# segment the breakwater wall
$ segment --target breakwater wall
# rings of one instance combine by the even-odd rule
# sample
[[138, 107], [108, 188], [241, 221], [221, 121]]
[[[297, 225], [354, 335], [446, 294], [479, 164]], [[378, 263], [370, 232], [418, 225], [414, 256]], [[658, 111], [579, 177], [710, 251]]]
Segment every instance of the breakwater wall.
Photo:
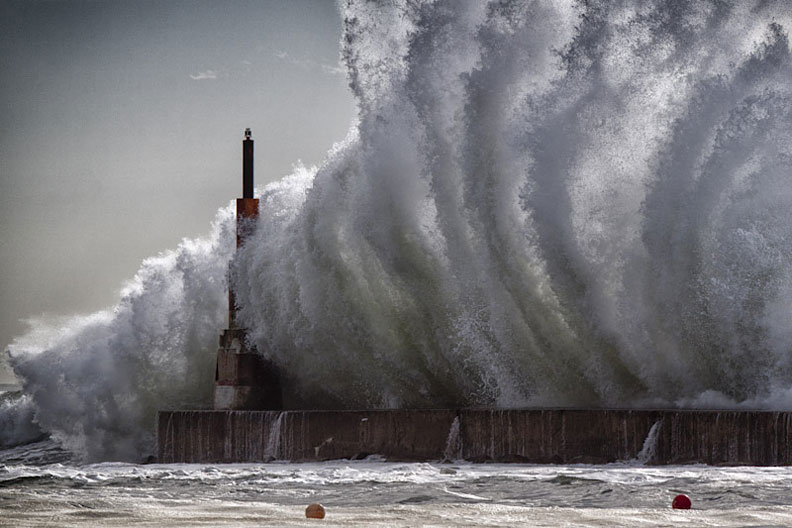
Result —
[[315, 461], [338, 459], [359, 459], [376, 453], [392, 461], [463, 460], [475, 462], [572, 463], [605, 463], [638, 459], [646, 464], [792, 465], [792, 412], [747, 411], [526, 409], [501, 410], [483, 409], [455, 410], [279, 411], [161, 411], [158, 415], [158, 460], [163, 463], [208, 463], [265, 462], [274, 460]]

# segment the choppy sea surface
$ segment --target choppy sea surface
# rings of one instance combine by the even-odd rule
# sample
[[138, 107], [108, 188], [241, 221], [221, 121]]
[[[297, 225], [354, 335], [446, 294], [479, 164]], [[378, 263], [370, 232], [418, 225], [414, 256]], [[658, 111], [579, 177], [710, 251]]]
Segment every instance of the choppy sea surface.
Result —
[[[0, 526], [389, 526], [394, 527], [445, 526], [792, 526], [789, 486], [792, 469], [776, 467], [642, 466], [628, 462], [604, 465], [550, 465], [443, 463], [395, 463], [378, 460], [290, 463], [207, 465], [176, 464], [76, 463], [50, 439], [0, 452]], [[324, 520], [305, 519], [304, 508], [315, 501], [324, 505], [328, 514]], [[679, 493], [689, 494], [694, 504], [690, 511], [672, 510], [669, 503]]]

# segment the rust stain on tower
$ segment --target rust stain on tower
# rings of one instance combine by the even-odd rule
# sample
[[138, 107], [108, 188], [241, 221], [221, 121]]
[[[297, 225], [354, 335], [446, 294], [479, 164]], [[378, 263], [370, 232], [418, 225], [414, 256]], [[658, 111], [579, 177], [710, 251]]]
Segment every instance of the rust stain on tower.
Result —
[[[229, 327], [221, 334], [218, 353], [215, 381], [214, 408], [236, 410], [276, 410], [282, 408], [282, 395], [278, 374], [274, 365], [259, 354], [246, 340], [246, 331], [237, 324], [236, 315], [236, 304], [233, 290], [229, 287]], [[243, 197], [237, 199], [237, 222], [236, 226], [237, 248], [241, 246], [254, 227], [258, 212], [259, 200], [254, 197], [254, 142], [248, 127], [243, 142]]]

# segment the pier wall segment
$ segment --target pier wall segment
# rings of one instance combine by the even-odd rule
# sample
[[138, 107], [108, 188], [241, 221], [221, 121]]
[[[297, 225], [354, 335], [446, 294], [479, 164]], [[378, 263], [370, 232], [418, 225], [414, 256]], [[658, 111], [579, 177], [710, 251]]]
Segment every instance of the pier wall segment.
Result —
[[792, 465], [792, 412], [677, 410], [495, 409], [441, 409], [437, 410], [295, 411], [241, 411], [237, 410], [163, 411], [158, 414], [158, 461], [165, 463], [213, 463], [266, 462], [274, 460], [311, 461], [364, 458], [371, 455], [380, 455], [389, 461], [419, 461], [459, 459], [475, 462], [569, 463], [607, 463], [634, 460], [649, 464]]

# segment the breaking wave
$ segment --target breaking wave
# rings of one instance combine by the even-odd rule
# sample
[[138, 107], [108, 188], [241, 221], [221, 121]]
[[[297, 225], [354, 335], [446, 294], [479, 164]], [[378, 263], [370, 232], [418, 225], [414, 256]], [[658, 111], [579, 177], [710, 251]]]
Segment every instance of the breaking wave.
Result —
[[[0, 409], [0, 424], [18, 415], [24, 410], [63, 447], [91, 460], [139, 460], [153, 450], [156, 410], [183, 407], [203, 407], [211, 403], [217, 344], [218, 329], [226, 324], [227, 298], [225, 294], [227, 265], [235, 241], [232, 209], [228, 207], [218, 212], [212, 235], [203, 240], [184, 240], [177, 249], [144, 261], [136, 276], [123, 290], [121, 301], [112, 311], [73, 317], [54, 325], [32, 321], [34, 331], [11, 344], [11, 365], [22, 383], [25, 396], [14, 405]], [[0, 447], [17, 443], [2, 436]], [[30, 401], [35, 407], [34, 413], [29, 411]]]
[[[792, 402], [792, 181], [792, 65], [788, 33], [792, 17], [785, 2], [570, 1], [413, 2], [404, 0], [382, 6], [350, 0], [344, 7], [343, 57], [359, 111], [358, 122], [318, 169], [304, 169], [262, 190], [258, 229], [232, 261], [230, 276], [243, 322], [259, 351], [274, 360], [285, 374], [288, 404], [319, 407], [496, 405], [788, 407]], [[36, 407], [38, 424], [95, 458], [130, 457], [150, 449], [154, 409], [210, 402], [217, 333], [224, 327], [225, 277], [233, 242], [231, 213], [224, 209], [210, 239], [183, 243], [177, 251], [147, 261], [114, 312], [76, 320], [45, 346], [12, 345], [12, 365]]]
[[735, 405], [744, 401], [760, 407], [791, 384], [790, 282], [792, 246], [791, 70], [787, 6], [780, 3], [530, 2], [403, 2], [387, 10], [353, 2], [347, 8], [344, 56], [360, 114], [359, 126], [317, 173], [301, 207], [284, 214], [265, 199], [257, 234], [236, 259], [234, 277], [242, 317], [259, 349], [276, 358], [311, 403], [330, 400], [344, 406], [543, 405]]

